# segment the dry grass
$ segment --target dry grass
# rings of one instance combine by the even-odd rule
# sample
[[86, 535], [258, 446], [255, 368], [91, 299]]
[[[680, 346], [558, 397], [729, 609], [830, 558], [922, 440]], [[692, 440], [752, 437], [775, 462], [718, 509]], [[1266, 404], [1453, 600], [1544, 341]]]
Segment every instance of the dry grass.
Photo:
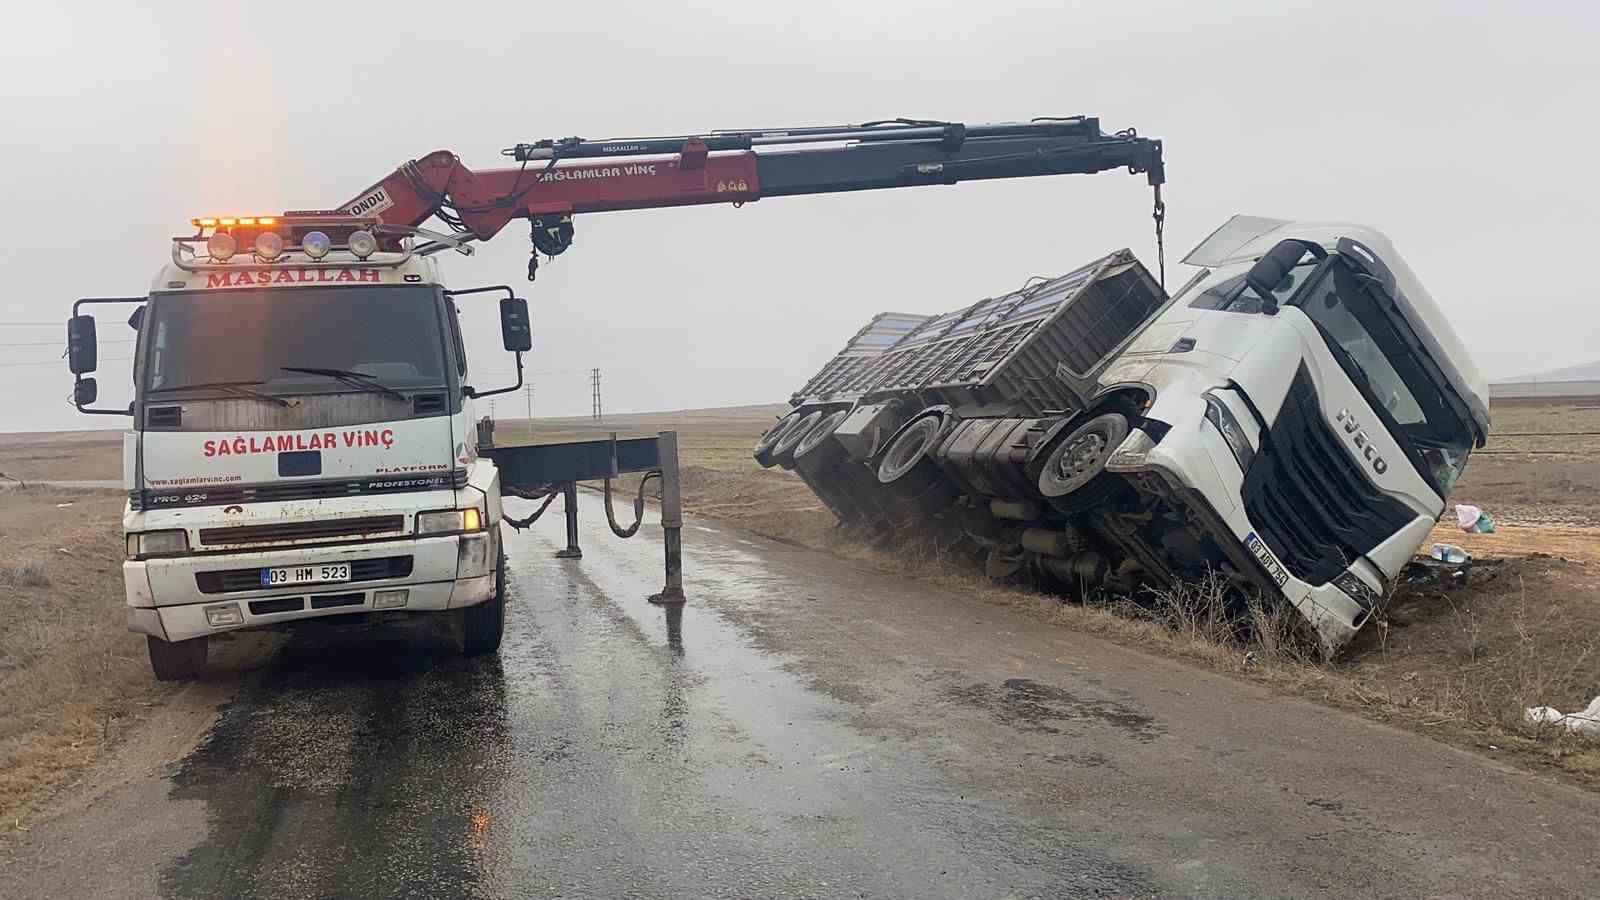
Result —
[[30, 560], [10, 565], [0, 566], [0, 587], [14, 588], [31, 587], [47, 587], [50, 583], [45, 565], [40, 560]]
[[24, 826], [58, 788], [68, 785], [115, 743], [136, 706], [156, 696], [140, 638], [126, 631], [121, 579], [120, 496], [108, 493], [77, 493], [38, 489], [0, 489], [0, 592], [6, 611], [0, 623], [0, 833]]
[[1373, 626], [1338, 664], [1350, 695], [1363, 697], [1368, 712], [1376, 717], [1409, 724], [1476, 747], [1518, 752], [1526, 761], [1548, 762], [1593, 784], [1600, 784], [1600, 742], [1526, 720], [1527, 707], [1550, 706], [1567, 711], [1584, 708], [1600, 690], [1600, 580], [1592, 563], [1537, 555], [1481, 561], [1462, 575], [1407, 585], [1397, 592]]
[[121, 478], [122, 432], [114, 430], [91, 432], [21, 433], [0, 434], [0, 471], [7, 480], [29, 482], [41, 480], [107, 480]]

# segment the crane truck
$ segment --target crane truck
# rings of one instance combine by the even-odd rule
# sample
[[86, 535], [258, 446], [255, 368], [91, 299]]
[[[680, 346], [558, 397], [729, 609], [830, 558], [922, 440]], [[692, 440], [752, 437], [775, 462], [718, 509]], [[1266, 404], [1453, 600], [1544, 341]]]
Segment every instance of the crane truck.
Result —
[[[340, 617], [449, 616], [468, 655], [496, 652], [506, 617], [504, 548], [502, 494], [553, 497], [566, 486], [569, 543], [575, 534], [572, 484], [628, 471], [663, 472], [668, 601], [681, 597], [672, 437], [533, 446], [490, 446], [480, 440], [474, 401], [519, 388], [533, 333], [526, 300], [506, 285], [452, 289], [441, 279], [439, 253], [469, 253], [515, 219], [529, 222], [533, 250], [527, 272], [571, 247], [578, 214], [717, 203], [743, 204], [768, 198], [1124, 169], [1145, 175], [1154, 192], [1158, 236], [1164, 175], [1160, 142], [1129, 131], [1105, 133], [1096, 118], [1079, 116], [982, 125], [902, 119], [843, 126], [756, 129], [608, 140], [552, 139], [505, 149], [515, 165], [476, 172], [447, 150], [408, 162], [337, 207], [268, 214], [199, 216], [171, 243], [169, 256], [144, 295], [78, 299], [66, 331], [74, 404], [83, 413], [131, 417], [123, 444], [126, 556], [123, 566], [129, 629], [144, 634], [157, 679], [190, 678], [204, 669], [210, 635]], [[124, 408], [98, 407], [96, 309], [132, 305], [128, 323], [136, 333], [133, 400]], [[473, 377], [462, 336], [461, 311], [486, 296], [498, 298], [504, 349], [515, 356], [517, 384], [494, 387]]]
[[998, 579], [1028, 578], [1073, 595], [1104, 591], [1156, 601], [1186, 590], [1211, 591], [1244, 615], [1252, 602], [1291, 606], [1324, 654], [1338, 651], [1374, 616], [1439, 516], [1472, 451], [1488, 434], [1487, 386], [1441, 308], [1385, 235], [1360, 224], [1300, 222], [1240, 215], [1228, 220], [1183, 259], [1198, 272], [1172, 297], [1127, 250], [937, 316], [881, 313], [790, 399], [795, 408], [760, 440], [754, 455], [764, 465], [794, 469], [845, 523], [881, 532], [937, 517], [956, 524], [979, 547], [987, 573]]

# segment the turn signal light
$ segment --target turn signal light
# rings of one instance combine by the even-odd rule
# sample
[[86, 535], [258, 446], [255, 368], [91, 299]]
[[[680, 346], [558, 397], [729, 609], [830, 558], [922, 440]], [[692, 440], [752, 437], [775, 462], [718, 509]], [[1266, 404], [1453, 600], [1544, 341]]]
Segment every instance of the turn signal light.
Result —
[[191, 219], [191, 224], [198, 228], [219, 227], [232, 227], [237, 225], [250, 226], [275, 226], [278, 222], [278, 218], [274, 216], [238, 216], [236, 217], [199, 217]]

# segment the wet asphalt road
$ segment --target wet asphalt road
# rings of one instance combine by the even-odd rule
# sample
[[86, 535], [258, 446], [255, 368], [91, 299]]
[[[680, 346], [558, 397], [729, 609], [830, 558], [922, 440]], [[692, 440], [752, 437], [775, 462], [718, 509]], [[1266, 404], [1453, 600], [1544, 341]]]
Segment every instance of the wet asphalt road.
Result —
[[121, 788], [89, 810], [52, 823], [34, 841], [37, 856], [0, 869], [0, 895], [226, 897], [879, 897], [1579, 895], [1600, 834], [1600, 802], [1592, 795], [1336, 713], [1043, 625], [1022, 614], [692, 520], [685, 536], [689, 605], [677, 613], [644, 603], [661, 582], [659, 530], [622, 543], [607, 533], [596, 497], [584, 496], [584, 561], [557, 561], [559, 514], [509, 541], [513, 614], [500, 657], [463, 662], [438, 635], [298, 636], [252, 676], [202, 747], [165, 777]]

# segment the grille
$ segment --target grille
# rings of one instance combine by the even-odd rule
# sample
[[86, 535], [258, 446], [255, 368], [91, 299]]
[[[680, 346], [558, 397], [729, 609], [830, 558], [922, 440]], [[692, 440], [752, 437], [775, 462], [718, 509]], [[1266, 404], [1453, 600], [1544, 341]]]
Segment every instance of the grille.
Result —
[[312, 609], [322, 609], [349, 606], [361, 606], [364, 601], [364, 595], [360, 593], [345, 593], [343, 594], [332, 594], [311, 596], [310, 601]]
[[[195, 573], [197, 587], [203, 593], [210, 594], [254, 590], [260, 589], [260, 567]], [[351, 562], [351, 582], [358, 582], [407, 577], [413, 572], [413, 556], [406, 555], [358, 560]]]
[[446, 407], [444, 394], [433, 393], [431, 394], [419, 394], [413, 395], [413, 410], [415, 415], [435, 415], [444, 412]]
[[1246, 513], [1262, 539], [1296, 577], [1315, 586], [1325, 584], [1417, 516], [1409, 507], [1379, 490], [1342, 445], [1339, 436], [1325, 420], [1311, 375], [1303, 364], [1296, 374], [1282, 408], [1244, 480], [1243, 491]]
[[403, 531], [405, 519], [399, 515], [288, 522], [275, 524], [205, 529], [198, 531], [201, 545], [265, 543], [357, 535], [377, 534]]
[[293, 598], [283, 598], [248, 602], [248, 607], [252, 615], [263, 615], [287, 612], [300, 611], [304, 608], [304, 598], [297, 597]]
[[146, 426], [152, 428], [177, 428], [181, 426], [182, 420], [182, 406], [169, 406], [167, 407], [147, 407], [146, 412]]

